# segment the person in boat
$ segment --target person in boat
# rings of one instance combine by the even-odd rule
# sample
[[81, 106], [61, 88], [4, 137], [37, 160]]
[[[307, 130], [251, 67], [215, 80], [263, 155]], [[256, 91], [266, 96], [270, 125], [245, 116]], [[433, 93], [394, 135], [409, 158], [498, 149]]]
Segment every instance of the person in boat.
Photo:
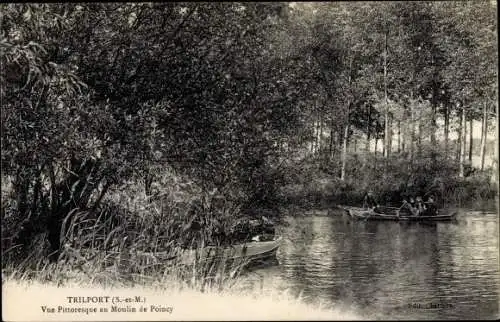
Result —
[[437, 207], [434, 201], [434, 200], [433, 196], [429, 196], [425, 204], [426, 210], [427, 208], [426, 214], [432, 216], [436, 216], [437, 214]]
[[414, 214], [414, 209], [410, 203], [406, 198], [404, 198], [402, 204], [401, 208], [400, 206], [400, 212], [398, 212], [398, 215], [401, 211], [402, 210], [404, 210], [410, 214]]
[[416, 210], [417, 216], [421, 216], [425, 214], [426, 210], [426, 208], [422, 198], [419, 196], [417, 196], [416, 201]]
[[415, 200], [413, 197], [410, 197], [409, 206], [410, 204], [411, 210], [411, 214], [413, 215], [417, 215], [417, 208]]
[[[416, 216], [418, 215], [418, 210], [416, 206], [415, 200], [412, 198], [410, 198], [410, 201], [407, 201], [406, 198], [404, 198], [402, 204], [402, 205], [400, 208], [400, 210], [404, 210], [411, 215]], [[399, 215], [399, 212], [398, 213]]]
[[373, 209], [373, 211], [377, 212], [379, 206], [374, 196], [373, 191], [369, 190], [365, 195], [363, 201], [363, 208], [367, 209], [365, 208]]

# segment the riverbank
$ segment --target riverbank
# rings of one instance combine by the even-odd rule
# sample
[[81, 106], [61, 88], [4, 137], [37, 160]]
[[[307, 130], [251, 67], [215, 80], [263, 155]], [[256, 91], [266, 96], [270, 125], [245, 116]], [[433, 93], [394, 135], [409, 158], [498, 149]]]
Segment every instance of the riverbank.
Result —
[[[263, 294], [255, 289], [243, 291], [228, 291], [220, 293], [203, 293], [193, 290], [176, 288], [171, 285], [141, 286], [128, 287], [124, 286], [114, 287], [98, 285], [89, 285], [76, 280], [61, 287], [51, 283], [43, 283], [36, 281], [27, 281], [7, 280], [2, 283], [3, 304], [2, 302], [3, 321], [44, 321], [69, 320], [73, 321], [94, 320], [106, 321], [119, 320], [149, 321], [158, 320], [316, 320], [360, 320], [360, 316], [338, 309], [325, 309], [318, 306], [306, 305], [296, 298], [292, 298], [284, 292], [269, 294]], [[123, 299], [121, 303], [111, 303], [118, 298]], [[79, 307], [83, 313], [73, 312]], [[126, 299], [132, 299], [127, 304]], [[141, 311], [141, 307], [147, 309]], [[54, 312], [50, 313], [52, 307]]]
[[[343, 203], [341, 199], [333, 198], [324, 198], [320, 193], [313, 198], [301, 197], [287, 199], [287, 200], [281, 208], [281, 212], [291, 216], [300, 215], [317, 214], [318, 211], [330, 215], [336, 213], [340, 213], [342, 210], [341, 206], [361, 206], [363, 201], [354, 202], [352, 201]], [[485, 199], [469, 201], [465, 203], [455, 202], [444, 204], [443, 208], [458, 208], [475, 211], [498, 213], [499, 205], [500, 205], [499, 196], [497, 195], [496, 197]], [[383, 204], [384, 206], [395, 207], [401, 207], [400, 203], [393, 202], [388, 204]]]
[[491, 205], [498, 205], [498, 184], [492, 181], [493, 169], [481, 170], [469, 168], [463, 177], [458, 176], [458, 170], [454, 162], [439, 155], [433, 157], [437, 160], [432, 163], [427, 162], [428, 157], [410, 162], [402, 158], [393, 157], [387, 160], [380, 157], [370, 156], [354, 156], [349, 160], [344, 180], [340, 179], [338, 171], [339, 167], [332, 161], [311, 158], [289, 163], [285, 171], [287, 180], [280, 190], [281, 203], [287, 207], [295, 207], [301, 209], [328, 209], [340, 205], [359, 206], [362, 202], [365, 193], [371, 189], [380, 204], [385, 205], [399, 206], [404, 198], [421, 196], [425, 198], [432, 195], [435, 201], [442, 207], [469, 207], [474, 209], [481, 208], [494, 209]]

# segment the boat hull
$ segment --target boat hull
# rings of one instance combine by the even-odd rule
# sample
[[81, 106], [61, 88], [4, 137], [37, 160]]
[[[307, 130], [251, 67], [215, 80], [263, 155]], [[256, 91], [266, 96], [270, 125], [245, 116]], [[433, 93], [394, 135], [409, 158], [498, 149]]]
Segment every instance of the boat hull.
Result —
[[254, 261], [263, 260], [275, 256], [282, 241], [281, 237], [275, 240], [258, 242], [254, 241], [248, 243], [236, 245], [222, 249], [214, 247], [206, 247], [201, 250], [189, 250], [184, 252], [181, 256], [181, 264], [190, 265], [196, 261], [200, 262], [209, 260], [218, 259], [229, 261], [241, 260], [244, 261]]
[[276, 259], [277, 252], [282, 242], [282, 236], [276, 239], [268, 241], [254, 241], [243, 244], [239, 244], [224, 248], [209, 246], [201, 249], [191, 250], [182, 250], [173, 256], [169, 253], [164, 253], [160, 252], [154, 253], [144, 253], [140, 254], [141, 259], [146, 260], [148, 265], [179, 265], [183, 266], [198, 265], [202, 265], [208, 263], [213, 263], [214, 261], [228, 263], [233, 263], [237, 262], [241, 265], [257, 264], [270, 259]]
[[417, 221], [415, 222], [440, 221], [451, 221], [456, 220], [457, 212], [454, 212], [432, 216], [416, 216], [404, 214], [399, 213], [396, 207], [392, 214], [377, 213], [370, 209], [366, 209], [354, 207], [344, 207], [344, 209], [349, 216], [354, 219], [361, 220], [384, 221], [395, 221], [410, 222]]

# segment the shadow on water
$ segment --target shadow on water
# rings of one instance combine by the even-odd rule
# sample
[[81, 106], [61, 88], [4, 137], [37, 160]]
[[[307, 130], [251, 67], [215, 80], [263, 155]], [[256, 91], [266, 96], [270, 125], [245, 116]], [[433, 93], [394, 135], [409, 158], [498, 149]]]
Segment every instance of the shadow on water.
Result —
[[498, 238], [498, 216], [494, 214], [468, 214], [457, 223], [409, 223], [366, 221], [347, 221], [341, 216], [318, 216], [293, 219], [286, 231], [286, 240], [279, 253], [280, 267], [273, 272], [290, 288], [303, 295], [306, 301], [315, 302], [320, 301], [332, 306], [341, 305], [373, 318], [394, 319], [419, 319], [490, 318], [498, 316], [499, 287]]

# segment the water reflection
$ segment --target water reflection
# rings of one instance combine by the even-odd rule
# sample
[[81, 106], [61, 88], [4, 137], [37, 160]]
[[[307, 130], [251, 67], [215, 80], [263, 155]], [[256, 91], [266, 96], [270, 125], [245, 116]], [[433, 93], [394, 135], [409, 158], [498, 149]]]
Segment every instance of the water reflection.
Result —
[[494, 214], [479, 214], [469, 213], [463, 215], [458, 223], [410, 223], [362, 221], [358, 222], [347, 221], [341, 216], [319, 216], [292, 219], [284, 232], [286, 239], [278, 254], [280, 265], [272, 270], [260, 272], [268, 275], [296, 294], [301, 293], [306, 301], [325, 303], [332, 306], [342, 305], [372, 318], [395, 319], [438, 319], [489, 318], [498, 317], [499, 286], [498, 237], [498, 216]]

